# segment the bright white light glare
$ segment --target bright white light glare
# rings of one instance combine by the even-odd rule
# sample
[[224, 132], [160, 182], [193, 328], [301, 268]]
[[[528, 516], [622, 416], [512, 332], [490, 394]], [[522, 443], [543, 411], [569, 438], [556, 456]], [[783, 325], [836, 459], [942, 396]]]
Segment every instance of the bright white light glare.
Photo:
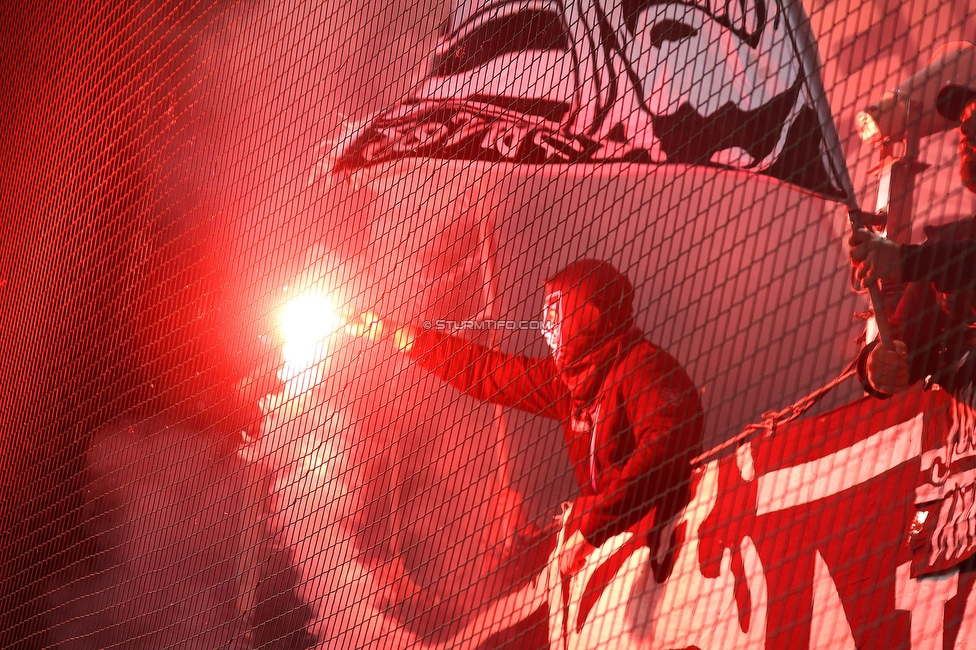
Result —
[[334, 306], [326, 296], [316, 292], [306, 292], [295, 297], [284, 306], [280, 318], [281, 332], [284, 340], [283, 353], [286, 364], [295, 372], [308, 368], [322, 361], [325, 355], [325, 342], [328, 337], [336, 332], [343, 326], [343, 322]]

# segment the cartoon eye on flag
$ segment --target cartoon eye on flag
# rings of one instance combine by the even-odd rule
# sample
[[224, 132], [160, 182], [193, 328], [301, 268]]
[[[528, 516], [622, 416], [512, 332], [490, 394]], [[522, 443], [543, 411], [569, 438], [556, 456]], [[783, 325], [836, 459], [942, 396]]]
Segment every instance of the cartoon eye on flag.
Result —
[[429, 74], [407, 98], [356, 129], [340, 148], [333, 171], [345, 172], [409, 157], [540, 164], [627, 162], [651, 165], [674, 163], [757, 171], [833, 198], [843, 198], [846, 190], [831, 169], [807, 74], [819, 76], [819, 70], [805, 71], [788, 16], [798, 8], [785, 9], [780, 0], [568, 0], [459, 0], [448, 31], [432, 55]]

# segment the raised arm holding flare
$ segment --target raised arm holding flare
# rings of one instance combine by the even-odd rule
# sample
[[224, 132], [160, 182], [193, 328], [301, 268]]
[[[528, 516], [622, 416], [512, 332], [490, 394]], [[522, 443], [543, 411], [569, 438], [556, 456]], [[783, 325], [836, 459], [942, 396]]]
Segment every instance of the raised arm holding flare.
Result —
[[697, 388], [677, 361], [665, 351], [645, 340], [633, 320], [633, 287], [628, 279], [607, 262], [581, 259], [546, 281], [543, 331], [552, 355], [539, 358], [499, 353], [457, 336], [384, 321], [367, 314], [349, 327], [351, 333], [390, 340], [396, 348], [457, 389], [477, 399], [560, 420], [581, 494], [573, 504], [560, 556], [560, 570], [565, 574], [577, 573], [594, 547], [640, 523], [667, 521], [689, 502], [690, 492], [690, 460], [701, 450], [703, 417]]

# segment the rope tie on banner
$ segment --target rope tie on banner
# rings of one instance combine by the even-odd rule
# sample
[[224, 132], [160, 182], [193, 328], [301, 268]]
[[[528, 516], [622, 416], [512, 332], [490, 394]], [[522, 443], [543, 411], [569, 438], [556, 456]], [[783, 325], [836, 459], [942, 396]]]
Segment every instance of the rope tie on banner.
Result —
[[719, 457], [727, 449], [741, 445], [750, 440], [763, 431], [766, 437], [774, 435], [778, 426], [784, 425], [800, 417], [816, 404], [832, 390], [856, 374], [856, 358], [835, 378], [823, 386], [803, 397], [784, 409], [777, 411], [769, 410], [762, 412], [761, 422], [748, 424], [739, 434], [734, 437], [693, 459], [690, 463], [693, 467], [698, 467], [703, 463]]

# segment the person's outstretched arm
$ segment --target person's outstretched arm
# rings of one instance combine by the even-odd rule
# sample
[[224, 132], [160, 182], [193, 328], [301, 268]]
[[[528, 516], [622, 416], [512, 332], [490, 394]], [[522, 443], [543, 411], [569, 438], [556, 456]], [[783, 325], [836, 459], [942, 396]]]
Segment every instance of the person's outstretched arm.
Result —
[[387, 320], [373, 319], [369, 325], [371, 329], [370, 338], [383, 338], [388, 340], [401, 352], [414, 360], [422, 367], [467, 395], [485, 401], [552, 418], [562, 419], [565, 402], [568, 398], [568, 390], [559, 378], [551, 357], [534, 358], [498, 352], [472, 342], [462, 337]]

